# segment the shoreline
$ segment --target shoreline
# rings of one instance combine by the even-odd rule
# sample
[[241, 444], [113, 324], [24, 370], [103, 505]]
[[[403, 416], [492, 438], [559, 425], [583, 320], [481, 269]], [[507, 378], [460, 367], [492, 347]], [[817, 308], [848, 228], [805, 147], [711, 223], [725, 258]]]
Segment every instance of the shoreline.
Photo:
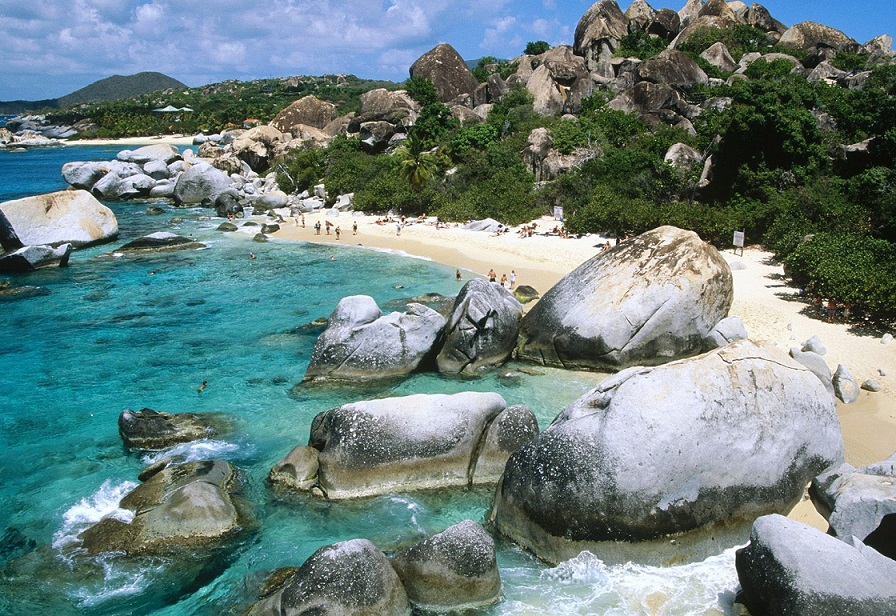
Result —
[[140, 146], [158, 144], [181, 145], [192, 145], [194, 136], [174, 135], [157, 135], [159, 136], [118, 138], [78, 139], [61, 141], [62, 146], [96, 146], [119, 145], [136, 145]]
[[[771, 254], [756, 247], [747, 247], [741, 257], [728, 250], [720, 252], [732, 268], [734, 283], [734, 299], [729, 315], [742, 318], [751, 340], [778, 348], [785, 353], [817, 334], [827, 349], [824, 359], [833, 373], [838, 364], [845, 364], [859, 385], [870, 378], [879, 381], [883, 390], [875, 393], [862, 390], [857, 401], [848, 405], [837, 401], [846, 461], [858, 468], [888, 458], [896, 447], [896, 393], [889, 381], [896, 372], [896, 343], [882, 344], [880, 336], [859, 331], [849, 324], [823, 321], [810, 316], [811, 305], [799, 295], [800, 290], [788, 285], [781, 265], [775, 262]], [[297, 226], [287, 212], [279, 230], [271, 236], [283, 240], [391, 250], [429, 259], [462, 270], [463, 280], [484, 276], [493, 267], [498, 274], [516, 272], [518, 285], [530, 285], [542, 294], [567, 274], [600, 251], [599, 245], [608, 239], [597, 235], [567, 239], [554, 236], [518, 237], [516, 227], [499, 236], [485, 232], [471, 231], [452, 226], [437, 229], [434, 224], [414, 222], [403, 227], [399, 236], [395, 223], [376, 225], [377, 217], [348, 213], [332, 216], [321, 213], [305, 214], [305, 227]], [[822, 530], [827, 530], [827, 523], [806, 498], [788, 516]], [[341, 227], [341, 238], [336, 241], [335, 234], [315, 235], [313, 224], [327, 220]], [[537, 232], [544, 232], [559, 223], [547, 216], [537, 221]], [[357, 221], [359, 234], [352, 235], [352, 226]]]

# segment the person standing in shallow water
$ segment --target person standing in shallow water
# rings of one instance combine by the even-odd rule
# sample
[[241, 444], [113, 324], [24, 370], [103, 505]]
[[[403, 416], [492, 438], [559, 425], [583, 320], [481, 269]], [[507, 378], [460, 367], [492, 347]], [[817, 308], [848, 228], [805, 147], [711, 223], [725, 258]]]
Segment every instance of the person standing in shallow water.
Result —
[[462, 280], [462, 275], [460, 270], [458, 268], [456, 271], [456, 278], [457, 282], [461, 282]]

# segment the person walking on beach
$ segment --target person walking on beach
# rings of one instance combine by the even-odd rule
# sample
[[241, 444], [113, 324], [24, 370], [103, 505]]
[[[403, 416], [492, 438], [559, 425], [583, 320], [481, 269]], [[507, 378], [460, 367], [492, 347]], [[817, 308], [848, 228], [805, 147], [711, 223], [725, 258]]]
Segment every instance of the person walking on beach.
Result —
[[358, 229], [357, 221], [354, 221], [352, 227], [353, 235], [357, 235], [357, 227]]
[[335, 229], [335, 234], [336, 240], [339, 240], [340, 238], [340, 234], [341, 230], [339, 226], [336, 226]]
[[320, 235], [321, 227], [320, 221], [316, 221], [314, 226], [315, 232], [316, 235]]
[[515, 286], [516, 279], [516, 275], [514, 270], [512, 270], [509, 279], [510, 284], [509, 289], [513, 290]]
[[330, 235], [330, 228], [332, 225], [332, 224], [328, 219], [326, 222], [325, 220], [325, 225], [326, 235]]

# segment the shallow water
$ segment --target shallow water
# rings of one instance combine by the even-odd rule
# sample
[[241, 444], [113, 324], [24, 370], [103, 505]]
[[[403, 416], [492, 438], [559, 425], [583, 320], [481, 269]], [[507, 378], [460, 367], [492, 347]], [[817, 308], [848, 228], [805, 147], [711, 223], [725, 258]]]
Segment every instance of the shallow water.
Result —
[[[253, 593], [265, 575], [277, 567], [296, 566], [322, 545], [357, 537], [368, 537], [385, 550], [398, 549], [466, 518], [483, 521], [492, 498], [489, 488], [400, 494], [349, 502], [329, 503], [274, 494], [264, 482], [269, 469], [295, 445], [307, 442], [311, 419], [319, 412], [356, 399], [423, 393], [497, 391], [511, 404], [529, 404], [544, 428], [562, 408], [600, 381], [597, 375], [540, 369], [541, 374], [504, 377], [500, 371], [475, 381], [420, 374], [399, 383], [363, 388], [310, 388], [299, 385], [319, 329], [301, 327], [330, 313], [342, 296], [364, 293], [383, 304], [430, 292], [456, 294], [455, 270], [426, 260], [357, 248], [280, 242], [254, 243], [251, 232], [219, 233], [210, 209], [176, 209], [161, 201], [165, 215], [146, 215], [149, 202], [109, 203], [119, 219], [121, 238], [112, 244], [75, 252], [67, 269], [46, 270], [14, 279], [14, 283], [43, 286], [50, 294], [0, 303], [0, 372], [5, 376], [0, 395], [0, 530], [0, 614], [236, 614], [253, 600]], [[247, 477], [246, 492], [260, 525], [230, 560], [206, 575], [192, 592], [182, 592], [164, 561], [125, 564], [101, 558], [88, 565], [66, 560], [62, 551], [84, 527], [111, 513], [144, 466], [173, 452], [145, 456], [125, 451], [117, 431], [117, 416], [124, 408], [171, 411], [220, 412], [232, 419], [233, 431], [218, 440], [197, 442], [178, 450], [192, 459], [223, 458], [239, 466]], [[737, 584], [732, 551], [696, 564], [667, 568], [631, 565], [608, 567], [590, 553], [554, 568], [549, 568], [508, 542], [498, 541], [504, 600], [480, 614], [728, 614]], [[45, 149], [21, 153], [0, 152], [0, 201], [65, 188], [59, 170], [65, 161], [114, 158], [120, 146]], [[207, 249], [138, 259], [108, 256], [115, 245], [157, 230], [169, 230], [207, 243]], [[201, 395], [196, 389], [203, 380], [210, 384]]]

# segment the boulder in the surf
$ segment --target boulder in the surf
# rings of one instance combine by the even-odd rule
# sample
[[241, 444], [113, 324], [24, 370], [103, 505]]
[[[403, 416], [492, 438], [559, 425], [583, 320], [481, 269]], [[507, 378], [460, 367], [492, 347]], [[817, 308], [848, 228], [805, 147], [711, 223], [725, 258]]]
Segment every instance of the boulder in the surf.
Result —
[[447, 321], [437, 312], [420, 304], [409, 304], [406, 312], [383, 315], [373, 298], [363, 295], [343, 297], [328, 319], [328, 326], [315, 343], [310, 361], [304, 377], [304, 381], [365, 381], [402, 376], [417, 370], [433, 353], [433, 349]]
[[588, 260], [550, 289], [522, 320], [517, 358], [558, 367], [615, 370], [634, 365], [654, 365], [702, 352], [704, 340], [720, 320], [726, 317], [733, 300], [732, 274], [726, 262], [714, 247], [704, 242], [693, 232], [666, 226], [642, 234]]
[[9, 223], [0, 226], [0, 230], [11, 229], [23, 246], [57, 246], [68, 243], [74, 248], [109, 241], [118, 236], [118, 222], [113, 212], [88, 192], [80, 190], [49, 193], [0, 203], [0, 211]]
[[127, 243], [118, 248], [116, 252], [132, 254], [151, 253], [168, 252], [182, 250], [193, 250], [207, 247], [203, 243], [197, 242], [193, 239], [168, 232], [157, 232], [142, 237]]
[[0, 273], [9, 274], [25, 273], [39, 269], [52, 266], [67, 267], [72, 248], [71, 244], [67, 243], [56, 247], [48, 246], [26, 246], [13, 251], [0, 254]]
[[852, 537], [843, 542], [807, 525], [778, 515], [769, 515], [758, 518], [753, 525], [749, 545], [737, 551], [735, 563], [741, 590], [737, 599], [753, 614], [765, 614], [829, 616], [853, 615], [858, 616], [890, 616], [896, 603], [896, 563]]
[[179, 205], [186, 205], [199, 204], [208, 198], [216, 196], [229, 188], [232, 183], [231, 178], [225, 173], [219, 170], [208, 163], [202, 162], [192, 165], [179, 176], [174, 189], [173, 196], [175, 203]]
[[692, 545], [681, 534], [706, 529], [716, 538], [726, 526], [739, 541], [745, 539], [749, 523], [759, 515], [788, 511], [799, 501], [810, 479], [829, 466], [843, 461], [843, 444], [834, 402], [814, 374], [775, 349], [758, 346], [746, 339], [700, 356], [655, 367], [634, 367], [611, 377], [567, 407], [546, 430], [509, 457], [490, 514], [497, 530], [549, 562], [560, 562], [588, 548], [606, 561], [631, 559], [634, 552], [659, 563], [706, 556], [697, 552], [708, 544]]
[[516, 344], [522, 315], [522, 306], [509, 291], [497, 284], [481, 279], [472, 279], [463, 287], [457, 297], [445, 330], [445, 341], [437, 357], [438, 371], [445, 373], [463, 373], [472, 374], [484, 368], [501, 365], [509, 358]]
[[338, 614], [348, 616], [361, 616], [371, 614], [386, 616], [409, 616], [410, 608], [407, 593], [384, 553], [367, 539], [354, 539], [322, 547], [315, 552], [297, 569], [278, 570], [261, 592], [262, 598], [248, 610], [247, 616], [281, 616], [285, 614]]
[[141, 450], [161, 450], [179, 444], [217, 436], [227, 428], [222, 417], [211, 414], [183, 413], [167, 413], [144, 408], [139, 411], [125, 410], [119, 415], [118, 422], [119, 433], [126, 447]]
[[[277, 465], [295, 475], [293, 487], [311, 490], [332, 499], [355, 498], [392, 492], [494, 483], [500, 477], [504, 463], [510, 454], [538, 433], [538, 425], [530, 409], [520, 406], [508, 408], [503, 398], [495, 393], [464, 392], [452, 395], [423, 394], [350, 403], [318, 414], [313, 421], [308, 445], [319, 451], [317, 476], [312, 483], [304, 463], [289, 469], [287, 459]], [[281, 482], [290, 485], [289, 476]]]
[[391, 559], [392, 565], [402, 582], [412, 605], [419, 610], [440, 612], [478, 609], [497, 602], [501, 595], [501, 582], [497, 564], [494, 541], [481, 525], [471, 520], [465, 520], [394, 555]]

